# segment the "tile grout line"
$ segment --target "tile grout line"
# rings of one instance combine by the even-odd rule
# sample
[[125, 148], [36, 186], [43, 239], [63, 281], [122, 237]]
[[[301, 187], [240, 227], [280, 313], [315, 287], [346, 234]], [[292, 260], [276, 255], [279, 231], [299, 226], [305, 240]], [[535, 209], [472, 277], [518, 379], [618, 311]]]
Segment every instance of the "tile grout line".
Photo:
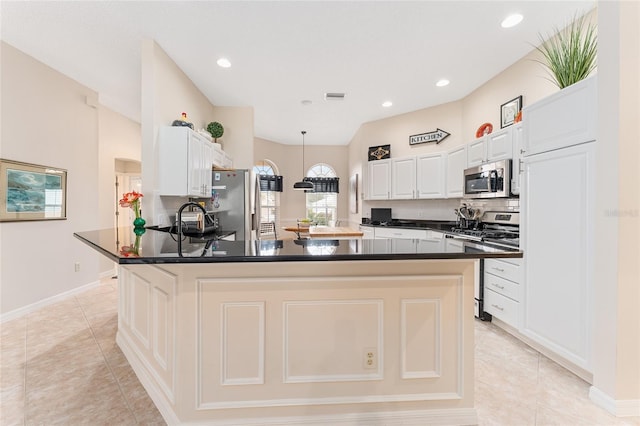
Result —
[[119, 380], [106, 357], [95, 335], [94, 330], [86, 315], [84, 307], [80, 301], [76, 299], [79, 305], [84, 318], [88, 325], [91, 332], [92, 337], [99, 350], [106, 365], [110, 373], [114, 379], [118, 387], [120, 393], [126, 406], [133, 418], [136, 424], [138, 424], [138, 419], [135, 412], [130, 404], [129, 400], [126, 396]]

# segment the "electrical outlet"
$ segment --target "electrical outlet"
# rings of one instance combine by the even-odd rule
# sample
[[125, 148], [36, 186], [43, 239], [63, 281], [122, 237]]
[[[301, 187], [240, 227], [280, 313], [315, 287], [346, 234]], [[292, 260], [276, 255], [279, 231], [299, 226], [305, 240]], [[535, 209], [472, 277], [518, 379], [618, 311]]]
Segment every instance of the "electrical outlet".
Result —
[[79, 272], [80, 270], [80, 262], [76, 262], [74, 266], [75, 268], [75, 272]]
[[378, 357], [376, 348], [364, 348], [363, 355], [363, 359], [364, 365], [362, 366], [366, 369], [377, 369], [378, 365]]

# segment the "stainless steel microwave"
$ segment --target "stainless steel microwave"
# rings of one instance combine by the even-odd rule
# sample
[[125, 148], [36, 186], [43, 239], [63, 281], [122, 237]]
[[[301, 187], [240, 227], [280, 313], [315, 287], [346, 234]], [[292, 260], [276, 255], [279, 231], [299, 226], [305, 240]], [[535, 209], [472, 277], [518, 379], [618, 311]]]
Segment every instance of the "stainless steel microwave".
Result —
[[496, 162], [484, 164], [471, 168], [467, 168], [464, 172], [464, 198], [491, 198], [508, 197], [512, 194], [510, 192], [511, 170], [511, 160], [505, 160]]

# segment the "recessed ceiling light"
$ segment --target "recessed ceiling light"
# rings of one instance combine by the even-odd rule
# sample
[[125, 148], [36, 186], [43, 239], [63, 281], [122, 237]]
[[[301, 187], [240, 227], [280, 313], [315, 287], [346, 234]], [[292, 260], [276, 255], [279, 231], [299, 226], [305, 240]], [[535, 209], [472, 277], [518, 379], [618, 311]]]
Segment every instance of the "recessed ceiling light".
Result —
[[385, 107], [390, 107], [394, 104], [390, 101], [386, 101], [382, 103], [382, 106]]
[[510, 28], [515, 26], [520, 23], [523, 19], [523, 15], [519, 14], [516, 13], [508, 16], [502, 21], [501, 26], [504, 28]]
[[446, 79], [442, 79], [435, 83], [437, 87], [442, 87], [447, 86], [450, 82], [450, 81]]
[[217, 60], [217, 65], [223, 68], [227, 68], [231, 67], [231, 62], [226, 58], [221, 58]]

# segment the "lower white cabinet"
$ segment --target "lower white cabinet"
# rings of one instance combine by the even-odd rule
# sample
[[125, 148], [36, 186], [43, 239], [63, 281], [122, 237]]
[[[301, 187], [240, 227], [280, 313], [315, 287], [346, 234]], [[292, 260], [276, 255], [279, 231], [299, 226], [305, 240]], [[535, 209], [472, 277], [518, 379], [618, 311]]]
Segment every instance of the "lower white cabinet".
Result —
[[380, 238], [413, 239], [426, 239], [428, 230], [414, 229], [410, 229], [390, 227], [375, 227], [375, 238]]
[[522, 247], [526, 258], [524, 272], [523, 311], [521, 333], [586, 371], [592, 371], [593, 312], [594, 308], [593, 291], [595, 192], [595, 141], [583, 144], [524, 157], [524, 170], [521, 203], [521, 229]]
[[373, 227], [359, 225], [359, 230], [364, 233], [363, 234], [362, 238], [365, 239], [374, 239], [375, 237], [375, 232]]
[[484, 286], [484, 310], [493, 316], [508, 324], [516, 329], [519, 329], [520, 306], [521, 298], [522, 264], [522, 259], [514, 258], [515, 259], [484, 259], [484, 274], [483, 278]]

